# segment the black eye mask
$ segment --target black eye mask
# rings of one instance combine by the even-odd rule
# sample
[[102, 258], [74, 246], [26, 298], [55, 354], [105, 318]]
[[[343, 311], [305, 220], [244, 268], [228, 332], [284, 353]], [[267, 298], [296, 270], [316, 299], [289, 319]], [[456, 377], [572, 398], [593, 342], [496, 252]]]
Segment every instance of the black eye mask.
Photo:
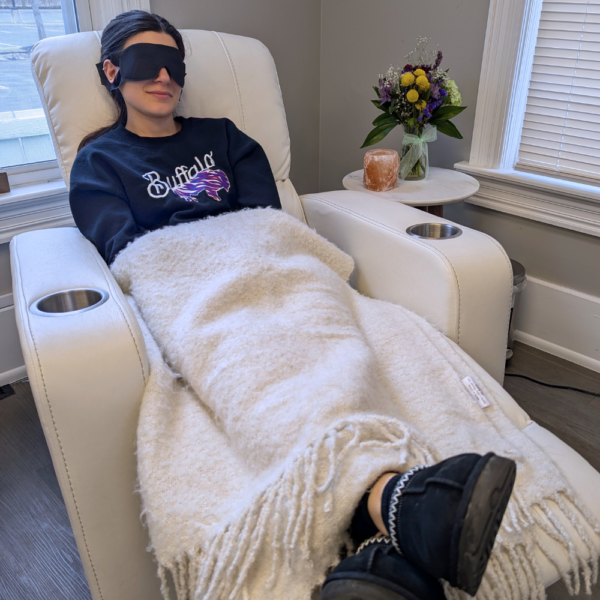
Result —
[[139, 81], [155, 79], [163, 67], [167, 69], [169, 75], [180, 87], [184, 87], [185, 72], [185, 65], [179, 49], [169, 46], [157, 44], [141, 43], [131, 45], [121, 52], [112, 54], [109, 58], [114, 65], [120, 67], [112, 85], [108, 80], [103, 69], [103, 61], [96, 64], [102, 82], [110, 91], [119, 88], [124, 81]]

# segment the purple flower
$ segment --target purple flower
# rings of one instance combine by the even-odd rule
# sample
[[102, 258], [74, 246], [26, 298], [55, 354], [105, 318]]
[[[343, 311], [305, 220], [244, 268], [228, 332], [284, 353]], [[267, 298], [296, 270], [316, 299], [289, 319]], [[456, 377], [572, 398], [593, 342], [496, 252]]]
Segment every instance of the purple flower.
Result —
[[445, 89], [441, 88], [440, 91], [440, 97], [443, 98], [447, 96], [447, 91]]
[[439, 83], [432, 83], [430, 88], [431, 92], [431, 98], [432, 96], [436, 100], [440, 98], [440, 87]]
[[428, 119], [432, 117], [434, 111], [441, 106], [441, 105], [443, 101], [441, 100], [435, 100], [429, 102], [423, 111], [423, 116]]
[[437, 56], [437, 57], [433, 67], [434, 70], [438, 68], [442, 62], [443, 56], [442, 52], [439, 50], [438, 49]]
[[386, 78], [379, 78], [379, 95], [380, 97], [379, 102], [380, 106], [392, 100], [391, 93], [393, 89], [393, 84], [388, 82]]

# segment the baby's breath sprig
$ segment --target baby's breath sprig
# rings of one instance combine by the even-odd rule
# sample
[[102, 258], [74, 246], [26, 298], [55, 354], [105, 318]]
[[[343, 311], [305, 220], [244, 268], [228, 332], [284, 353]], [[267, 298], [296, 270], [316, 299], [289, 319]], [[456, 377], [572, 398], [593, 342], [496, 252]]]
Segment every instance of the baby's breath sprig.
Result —
[[427, 47], [432, 38], [422, 36], [418, 36], [416, 47], [404, 57], [409, 64], [421, 66], [426, 65], [433, 65], [437, 58], [439, 47], [435, 50], [427, 50]]

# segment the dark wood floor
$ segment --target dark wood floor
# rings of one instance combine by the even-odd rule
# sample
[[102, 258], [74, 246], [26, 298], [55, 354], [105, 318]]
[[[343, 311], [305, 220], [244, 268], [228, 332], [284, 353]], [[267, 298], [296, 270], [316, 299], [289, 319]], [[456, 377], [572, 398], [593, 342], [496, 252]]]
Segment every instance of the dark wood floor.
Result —
[[[549, 388], [518, 378], [506, 377], [504, 387], [528, 413], [532, 419], [552, 432], [576, 450], [600, 472], [600, 396], [590, 396], [573, 391]], [[506, 373], [519, 373], [547, 383], [580, 388], [600, 394], [600, 374], [517, 342], [513, 359], [508, 364]], [[548, 600], [566, 600], [571, 597], [561, 581], [548, 589]], [[600, 600], [600, 583], [594, 586], [592, 596], [581, 594], [576, 597]]]
[[[0, 600], [88, 600], [90, 595], [60, 492], [28, 383], [13, 384], [16, 394], [0, 401]], [[563, 439], [600, 470], [600, 398], [569, 391], [545, 388], [521, 379], [507, 378], [504, 386], [534, 419]], [[600, 392], [600, 375], [529, 347], [517, 343], [514, 357], [507, 370], [559, 385], [568, 385]], [[548, 600], [565, 600], [570, 597], [560, 581], [548, 590]], [[596, 585], [592, 597], [581, 594], [580, 598], [600, 600], [600, 586]]]
[[87, 600], [91, 598], [62, 497], [28, 383], [12, 384], [16, 394], [0, 401], [0, 600]]
[[[555, 389], [541, 386], [523, 379], [506, 377], [504, 387], [531, 417], [535, 421], [552, 432], [576, 450], [600, 472], [600, 396], [591, 396], [568, 390]], [[548, 354], [517, 342], [514, 357], [508, 365], [506, 373], [519, 373], [551, 384], [576, 387], [600, 394], [600, 374]]]

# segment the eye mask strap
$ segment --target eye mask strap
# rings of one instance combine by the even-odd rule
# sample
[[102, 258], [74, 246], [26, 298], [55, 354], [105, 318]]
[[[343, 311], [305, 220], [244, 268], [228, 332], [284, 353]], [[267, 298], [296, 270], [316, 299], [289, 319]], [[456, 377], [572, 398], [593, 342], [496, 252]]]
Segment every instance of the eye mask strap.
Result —
[[[104, 71], [103, 64], [104, 60], [95, 65], [99, 75], [101, 83], [107, 88], [109, 92], [118, 89], [120, 85], [121, 81], [121, 75], [120, 70], [116, 74], [113, 84], [109, 81]], [[108, 57], [115, 66], [119, 66], [119, 58], [121, 54], [120, 52], [118, 53], [113, 53]]]

